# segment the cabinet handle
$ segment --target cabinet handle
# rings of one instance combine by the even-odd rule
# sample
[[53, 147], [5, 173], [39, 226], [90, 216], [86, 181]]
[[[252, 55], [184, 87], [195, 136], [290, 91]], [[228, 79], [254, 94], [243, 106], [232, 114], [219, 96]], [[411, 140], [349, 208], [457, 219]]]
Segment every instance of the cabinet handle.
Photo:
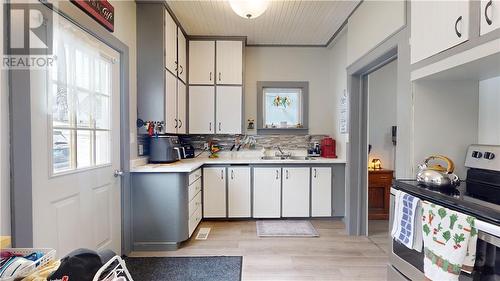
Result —
[[219, 72], [219, 81], [221, 81], [221, 72]]
[[221, 170], [221, 178], [223, 181], [224, 177], [224, 170]]
[[488, 9], [493, 5], [492, 0], [491, 0], [486, 4], [484, 12], [485, 19], [488, 25], [491, 25], [492, 24], [492, 20], [488, 17]]
[[212, 72], [210, 72], [209, 77], [209, 81], [212, 81]]
[[221, 130], [221, 122], [219, 122], [218, 126], [219, 124], [219, 133]]
[[181, 128], [183, 124], [181, 119], [179, 119], [177, 120], [181, 123], [180, 124], [178, 128]]
[[284, 170], [286, 171], [286, 179], [289, 179], [289, 171], [288, 170]]
[[212, 124], [213, 123], [209, 122], [209, 130], [211, 133], [212, 129]]
[[174, 61], [175, 67], [175, 71], [177, 71], [179, 66], [177, 61]]
[[231, 179], [234, 179], [234, 170], [231, 170]]
[[317, 169], [314, 169], [314, 178], [317, 178]]
[[276, 170], [276, 179], [279, 179], [279, 170]]
[[459, 33], [458, 27], [458, 23], [462, 21], [462, 16], [458, 17], [455, 23], [455, 29], [456, 35], [460, 38], [462, 37], [462, 33], [460, 31]]
[[180, 73], [178, 74], [182, 74], [183, 72], [183, 67], [180, 65], [179, 64], [180, 69]]
[[175, 121], [175, 128], [178, 128], [178, 119], [174, 119]]

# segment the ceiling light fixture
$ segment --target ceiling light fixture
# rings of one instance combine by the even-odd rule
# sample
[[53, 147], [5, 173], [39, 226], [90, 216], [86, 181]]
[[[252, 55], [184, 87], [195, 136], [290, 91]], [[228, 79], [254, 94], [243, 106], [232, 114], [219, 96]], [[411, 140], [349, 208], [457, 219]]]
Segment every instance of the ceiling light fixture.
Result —
[[266, 10], [268, 6], [268, 0], [230, 0], [229, 2], [232, 9], [235, 13], [244, 18], [250, 19], [254, 19], [263, 14]]

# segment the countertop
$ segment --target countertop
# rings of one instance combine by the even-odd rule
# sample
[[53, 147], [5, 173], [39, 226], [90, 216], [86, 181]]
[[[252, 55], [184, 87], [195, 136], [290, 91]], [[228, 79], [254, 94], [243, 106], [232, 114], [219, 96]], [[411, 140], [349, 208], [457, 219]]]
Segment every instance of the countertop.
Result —
[[208, 158], [208, 153], [204, 153], [196, 158], [180, 160], [176, 162], [167, 164], [148, 164], [145, 162], [131, 167], [131, 173], [189, 173], [199, 168], [204, 165], [220, 165], [243, 164], [306, 164], [310, 165], [319, 164], [344, 164], [347, 162], [343, 159], [327, 158], [317, 157], [313, 160], [265, 160], [261, 159], [262, 154], [234, 153], [221, 153], [219, 158]]

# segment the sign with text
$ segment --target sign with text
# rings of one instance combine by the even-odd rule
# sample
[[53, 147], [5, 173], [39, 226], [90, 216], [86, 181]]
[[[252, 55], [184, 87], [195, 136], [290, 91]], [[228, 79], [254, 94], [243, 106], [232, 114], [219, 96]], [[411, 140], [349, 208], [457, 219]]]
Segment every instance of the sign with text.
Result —
[[107, 29], [112, 32], [114, 31], [114, 7], [106, 0], [71, 0], [72, 4], [73, 3], [102, 25]]

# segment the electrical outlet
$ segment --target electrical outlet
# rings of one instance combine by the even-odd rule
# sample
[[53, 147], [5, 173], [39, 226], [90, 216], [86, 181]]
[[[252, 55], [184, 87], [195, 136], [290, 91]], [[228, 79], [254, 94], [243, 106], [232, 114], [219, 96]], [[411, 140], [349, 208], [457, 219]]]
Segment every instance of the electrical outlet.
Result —
[[144, 148], [142, 144], [139, 144], [138, 147], [138, 154], [139, 156], [143, 156], [144, 154]]

